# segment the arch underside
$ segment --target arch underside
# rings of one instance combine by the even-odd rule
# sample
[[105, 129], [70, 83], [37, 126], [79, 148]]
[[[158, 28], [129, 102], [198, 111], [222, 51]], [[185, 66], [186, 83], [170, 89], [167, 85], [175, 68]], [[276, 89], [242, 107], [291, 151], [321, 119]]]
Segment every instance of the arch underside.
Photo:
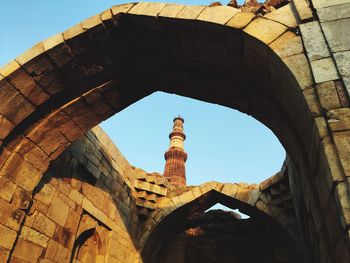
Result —
[[[327, 204], [323, 203], [322, 191], [317, 188], [317, 184], [328, 185], [329, 180], [344, 181], [336, 152], [325, 147], [330, 136], [326, 126], [326, 134], [322, 137], [319, 122], [315, 123], [314, 117], [320, 117], [321, 111], [317, 99], [309, 66], [298, 30], [297, 20], [291, 4], [284, 7], [291, 20], [286, 22], [277, 16], [273, 18], [257, 16], [228, 7], [192, 7], [162, 4], [133, 3], [114, 7], [80, 24], [37, 45], [0, 70], [0, 98], [3, 103], [0, 107], [0, 117], [4, 127], [0, 132], [0, 179], [26, 194], [29, 198], [52, 162], [72, 143], [91, 128], [135, 102], [157, 91], [163, 91], [225, 106], [253, 116], [272, 130], [284, 146], [290, 158], [287, 163], [296, 214], [304, 241], [308, 244], [305, 249], [308, 259], [315, 262], [321, 257], [322, 245], [329, 251], [328, 259], [336, 252], [335, 241], [346, 249], [344, 231], [335, 203], [334, 193], [328, 195]], [[14, 228], [5, 221], [4, 226], [18, 232], [25, 213], [29, 212], [29, 203], [20, 208], [13, 202], [15, 190], [1, 197], [8, 206], [22, 211], [20, 221]], [[322, 237], [316, 237], [317, 245], [310, 242], [314, 237], [309, 228], [316, 232], [326, 227], [327, 231]], [[266, 225], [273, 224], [257, 211], [253, 214]], [[234, 20], [241, 13], [250, 19]], [[340, 233], [336, 240], [331, 233], [333, 229]], [[312, 211], [312, 223], [304, 211]], [[214, 197], [215, 201], [225, 202], [224, 197]], [[187, 212], [186, 208], [178, 218], [182, 220]], [[5, 248], [9, 254], [14, 252], [10, 246]], [[333, 210], [326, 218], [327, 207]], [[329, 227], [329, 222], [333, 222], [336, 227]], [[293, 48], [296, 41], [298, 48]]]

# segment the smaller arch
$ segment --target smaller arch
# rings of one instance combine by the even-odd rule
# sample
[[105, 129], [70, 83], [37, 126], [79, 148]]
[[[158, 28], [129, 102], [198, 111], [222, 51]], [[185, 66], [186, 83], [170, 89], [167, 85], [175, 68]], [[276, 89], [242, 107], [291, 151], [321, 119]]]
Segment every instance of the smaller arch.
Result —
[[287, 220], [283, 210], [279, 208], [270, 202], [268, 196], [263, 192], [261, 192], [258, 185], [238, 184], [225, 184], [214, 182], [210, 182], [193, 188], [179, 196], [172, 197], [161, 209], [152, 214], [146, 223], [143, 232], [143, 236], [139, 239], [139, 243], [141, 250], [141, 254], [144, 262], [152, 262], [152, 258], [157, 253], [157, 245], [163, 243], [171, 236], [185, 229], [188, 221], [196, 217], [217, 203], [220, 203], [232, 209], [238, 209], [263, 225], [279, 234], [288, 245], [295, 253], [295, 258], [299, 259], [303, 258], [297, 248], [299, 241], [297, 237], [290, 232], [295, 231], [295, 220]]

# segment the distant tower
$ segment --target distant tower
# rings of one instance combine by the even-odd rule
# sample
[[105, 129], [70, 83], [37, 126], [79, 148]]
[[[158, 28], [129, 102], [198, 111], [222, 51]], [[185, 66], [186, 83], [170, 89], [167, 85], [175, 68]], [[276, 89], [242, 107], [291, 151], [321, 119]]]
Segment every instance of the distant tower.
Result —
[[182, 117], [178, 116], [173, 119], [173, 131], [169, 134], [170, 144], [168, 151], [164, 155], [166, 162], [164, 171], [164, 175], [170, 183], [175, 186], [186, 186], [186, 180], [185, 163], [187, 159], [187, 154], [184, 150], [184, 141], [186, 137], [183, 130], [183, 126], [184, 120]]

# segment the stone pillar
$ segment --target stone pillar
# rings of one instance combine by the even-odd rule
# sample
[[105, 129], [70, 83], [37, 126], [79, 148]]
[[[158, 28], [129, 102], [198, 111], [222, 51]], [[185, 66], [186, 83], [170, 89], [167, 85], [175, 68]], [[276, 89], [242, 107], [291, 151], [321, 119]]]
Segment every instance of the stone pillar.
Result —
[[168, 150], [164, 155], [166, 162], [164, 171], [164, 175], [171, 184], [175, 186], [186, 186], [186, 180], [185, 163], [187, 159], [187, 154], [184, 150], [184, 141], [186, 137], [183, 130], [184, 119], [179, 116], [173, 119], [173, 130], [169, 135], [170, 141], [170, 145]]

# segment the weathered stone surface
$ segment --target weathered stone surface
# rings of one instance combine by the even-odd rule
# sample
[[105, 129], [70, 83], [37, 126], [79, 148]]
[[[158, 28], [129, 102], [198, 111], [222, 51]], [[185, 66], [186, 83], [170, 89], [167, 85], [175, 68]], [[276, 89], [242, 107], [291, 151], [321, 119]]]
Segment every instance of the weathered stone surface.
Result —
[[318, 117], [316, 118], [315, 119], [315, 120], [318, 132], [319, 132], [319, 135], [321, 139], [327, 136], [328, 136], [328, 131], [327, 124], [324, 118], [322, 117]]
[[168, 3], [170, 4], [166, 4], [166, 5], [162, 11], [158, 14], [158, 16], [163, 17], [176, 17], [180, 10], [184, 8], [184, 5], [174, 4]]
[[350, 131], [346, 131], [342, 132], [339, 132], [333, 133], [333, 136], [334, 140], [339, 156], [344, 172], [346, 176], [350, 177]]
[[311, 62], [311, 66], [314, 77], [316, 83], [321, 83], [326, 81], [335, 80], [339, 78], [334, 62], [332, 58], [327, 58], [318, 60]]
[[341, 4], [327, 7], [328, 8], [321, 8], [317, 10], [317, 13], [321, 22], [326, 22], [330, 21], [337, 20], [350, 17], [350, 3], [343, 3], [345, 4]]
[[83, 199], [83, 195], [78, 191], [75, 189], [73, 188], [70, 190], [69, 197], [71, 199], [78, 204], [81, 205]]
[[313, 0], [313, 4], [316, 9], [337, 5], [345, 3], [348, 3], [348, 0], [335, 0], [331, 1], [325, 0]]
[[30, 229], [28, 232], [27, 236], [27, 240], [30, 241], [35, 244], [41, 247], [46, 248], [48, 244], [49, 239], [48, 237], [44, 235], [39, 232], [35, 231], [34, 229]]
[[16, 246], [14, 251], [13, 256], [19, 259], [21, 259], [28, 262], [36, 262], [43, 250], [43, 248], [30, 242], [23, 240], [19, 240]]
[[350, 76], [350, 51], [346, 51], [344, 52], [340, 52], [334, 53], [334, 57], [340, 74], [344, 76]]
[[221, 24], [225, 24], [239, 12], [241, 11], [238, 9], [227, 6], [216, 6], [214, 7], [206, 7], [200, 14], [197, 19], [200, 20], [215, 23]]
[[243, 28], [248, 25], [255, 16], [255, 14], [250, 12], [240, 12], [238, 13], [226, 23], [226, 25], [232, 27], [240, 29]]
[[43, 214], [39, 212], [39, 213], [36, 214], [34, 222], [32, 226], [35, 229], [49, 237], [52, 237], [55, 232], [56, 224], [51, 220]]
[[326, 159], [327, 160], [325, 160], [329, 168], [330, 172], [331, 179], [335, 182], [344, 180], [344, 175], [342, 171], [341, 166], [334, 143], [333, 143], [331, 138], [327, 136], [322, 140], [321, 145], [321, 150], [324, 155]]
[[327, 114], [328, 119], [327, 121], [329, 126], [332, 131], [339, 131], [350, 130], [350, 108], [338, 108], [340, 109], [336, 109], [328, 111]]
[[346, 18], [348, 19], [344, 19], [322, 23], [322, 28], [327, 40], [330, 47], [333, 52], [336, 52], [350, 50], [350, 41], [348, 41], [350, 38], [350, 32], [348, 29], [350, 26], [350, 18]]
[[65, 225], [66, 219], [68, 215], [69, 206], [62, 201], [61, 198], [59, 198], [58, 194], [55, 194], [52, 199], [51, 203], [49, 207], [48, 213], [48, 217], [60, 225], [63, 226]]
[[0, 262], [7, 262], [8, 260], [8, 258], [10, 254], [10, 250], [5, 249], [1, 247], [0, 248]]
[[0, 133], [0, 139], [4, 139], [10, 133], [14, 127], [14, 125], [7, 119], [4, 116], [0, 115], [0, 128], [1, 126]]
[[297, 22], [293, 12], [291, 4], [288, 4], [275, 10], [265, 15], [264, 17], [271, 20], [276, 21], [285, 25], [292, 28], [297, 26]]
[[285, 33], [270, 44], [269, 45], [272, 50], [281, 58], [283, 58], [303, 53], [303, 45], [301, 37], [289, 31]]
[[205, 6], [184, 6], [184, 8], [177, 14], [177, 18], [186, 19], [196, 19], [199, 15], [205, 8]]
[[18, 209], [13, 205], [8, 203], [2, 199], [0, 197], [0, 208], [1, 206], [0, 213], [0, 222], [6, 226], [14, 230], [18, 231], [19, 228], [21, 223], [24, 216], [24, 212], [19, 209]]
[[312, 85], [313, 83], [312, 75], [308, 60], [304, 54], [300, 54], [292, 56], [284, 58], [283, 57], [283, 61], [288, 67], [296, 78], [302, 90]]
[[313, 89], [308, 89], [304, 91], [303, 92], [304, 96], [306, 100], [312, 115], [315, 116], [320, 116], [321, 114], [321, 109], [320, 105], [318, 101], [317, 95], [315, 89], [311, 88]]
[[166, 4], [167, 3], [155, 3], [139, 2], [131, 8], [128, 12], [130, 14], [132, 14], [141, 15], [139, 14], [151, 16], [156, 16], [162, 11]]
[[280, 36], [284, 32], [287, 30], [287, 27], [277, 22], [262, 18], [258, 18], [254, 20], [243, 30], [243, 31], [267, 44], [271, 43], [273, 41]]
[[342, 217], [341, 217], [343, 225], [344, 226], [346, 227], [350, 225], [350, 206], [349, 187], [349, 180], [346, 180], [346, 181], [338, 183], [335, 189], [335, 194], [338, 204], [340, 204]]
[[22, 209], [23, 210], [27, 209], [32, 199], [32, 197], [30, 193], [24, 190], [19, 187], [17, 187], [15, 192], [11, 201], [11, 204], [15, 205], [18, 209]]
[[329, 81], [327, 82], [321, 83], [316, 85], [316, 88], [320, 102], [321, 106], [326, 110], [336, 109], [341, 107], [341, 104], [338, 95], [335, 85], [333, 81]]
[[51, 201], [55, 191], [55, 188], [49, 184], [45, 184], [41, 190], [36, 194], [34, 198], [39, 201], [47, 205], [50, 205]]
[[[17, 232], [10, 229], [1, 224], [0, 225], [0, 246], [7, 249], [12, 249], [12, 247], [17, 236]], [[0, 253], [2, 252], [1, 250]]]
[[[4, 116], [6, 118], [11, 122], [16, 125], [34, 111], [34, 107], [23, 95], [19, 94], [16, 95], [16, 96], [0, 108], [0, 114]], [[18, 109], [16, 111], [12, 110], [14, 109]]]
[[5, 201], [10, 202], [15, 191], [17, 186], [9, 179], [2, 177], [0, 177], [0, 183], [1, 187], [0, 190], [0, 197], [5, 200]]
[[313, 21], [311, 22], [302, 24], [299, 26], [302, 34], [303, 40], [308, 56], [311, 62], [312, 61], [330, 57], [330, 53], [322, 32], [320, 25], [318, 21]]
[[293, 3], [295, 6], [301, 20], [304, 20], [309, 19], [313, 17], [311, 8], [309, 6], [307, 2], [308, 1], [302, 0], [294, 0]]
[[126, 13], [137, 3], [130, 3], [126, 4], [118, 5], [111, 7], [111, 9], [113, 16], [114, 16], [120, 13]]

